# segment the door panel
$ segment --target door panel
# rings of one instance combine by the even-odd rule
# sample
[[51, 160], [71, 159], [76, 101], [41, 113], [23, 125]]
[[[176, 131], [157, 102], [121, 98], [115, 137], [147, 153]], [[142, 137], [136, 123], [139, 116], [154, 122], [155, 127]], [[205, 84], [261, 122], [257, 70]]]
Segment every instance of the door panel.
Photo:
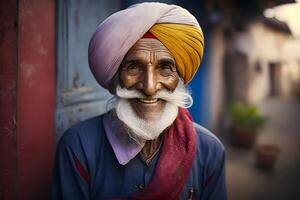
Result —
[[57, 3], [57, 85], [56, 133], [56, 139], [58, 140], [66, 129], [72, 125], [81, 121], [98, 115], [106, 111], [107, 102], [111, 97], [108, 91], [101, 87], [94, 78], [89, 68], [88, 61], [88, 46], [91, 35], [99, 24], [109, 15], [121, 9], [121, 3], [117, 0], [59, 0]]

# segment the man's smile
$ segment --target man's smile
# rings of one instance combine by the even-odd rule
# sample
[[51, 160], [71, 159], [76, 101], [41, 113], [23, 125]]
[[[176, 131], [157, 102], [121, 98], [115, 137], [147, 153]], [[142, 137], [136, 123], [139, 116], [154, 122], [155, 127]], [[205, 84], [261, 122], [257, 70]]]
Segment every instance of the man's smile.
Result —
[[158, 98], [138, 98], [137, 100], [142, 103], [147, 104], [154, 104], [158, 102]]
[[132, 107], [137, 115], [141, 118], [145, 120], [153, 120], [158, 119], [158, 118], [163, 110], [167, 102], [159, 98], [153, 98], [150, 97], [146, 98], [136, 98], [129, 100]]

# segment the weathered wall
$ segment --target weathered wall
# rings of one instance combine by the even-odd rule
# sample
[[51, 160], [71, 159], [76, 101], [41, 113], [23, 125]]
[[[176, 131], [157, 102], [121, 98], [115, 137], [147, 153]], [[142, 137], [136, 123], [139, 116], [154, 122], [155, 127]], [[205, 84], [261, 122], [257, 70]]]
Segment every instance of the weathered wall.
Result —
[[[244, 91], [244, 99], [249, 102], [256, 104], [268, 97], [275, 89], [275, 95], [286, 96], [291, 96], [293, 84], [290, 75], [291, 73], [291, 64], [298, 59], [296, 56], [291, 57], [290, 55], [294, 54], [296, 47], [287, 46], [288, 43], [294, 42], [296, 41], [287, 34], [276, 31], [267, 27], [259, 21], [250, 24], [247, 31], [236, 34], [232, 44], [233, 51], [245, 56], [246, 56], [246, 64], [239, 66], [238, 79], [244, 80], [249, 79], [248, 83], [238, 85], [239, 89], [235, 89], [236, 93], [235, 96], [239, 96], [239, 91]], [[232, 64], [236, 63], [239, 57], [237, 53], [235, 53], [235, 59], [231, 59], [233, 60]], [[274, 64], [277, 66], [270, 66]], [[247, 71], [247, 74], [243, 73]]]
[[18, 116], [17, 120], [18, 126], [17, 130], [18, 142], [18, 186], [21, 199], [47, 199], [50, 192], [50, 186], [54, 146], [54, 120], [55, 98], [55, 0], [42, 1], [32, 0], [20, 0], [19, 4], [18, 55], [18, 94]]
[[54, 147], [54, 117], [55, 95], [55, 7], [55, 1], [18, 0], [20, 1], [1, 1], [0, 6], [0, 16], [1, 18], [0, 29], [0, 129], [0, 199], [49, 199]]
[[211, 34], [210, 50], [212, 53], [208, 56], [210, 56], [209, 61], [209, 70], [208, 75], [210, 78], [209, 84], [212, 88], [209, 90], [210, 100], [209, 108], [210, 112], [209, 128], [211, 128], [214, 133], [221, 134], [219, 131], [219, 127], [220, 123], [221, 115], [223, 111], [225, 93], [224, 80], [224, 65], [225, 45], [223, 30], [221, 27], [216, 27]]
[[18, 162], [17, 157], [17, 150], [16, 119], [17, 109], [16, 111], [17, 99], [16, 90], [17, 84], [17, 8], [17, 1], [1, 1], [0, 4], [0, 73], [0, 199], [16, 199], [17, 197], [16, 186]]

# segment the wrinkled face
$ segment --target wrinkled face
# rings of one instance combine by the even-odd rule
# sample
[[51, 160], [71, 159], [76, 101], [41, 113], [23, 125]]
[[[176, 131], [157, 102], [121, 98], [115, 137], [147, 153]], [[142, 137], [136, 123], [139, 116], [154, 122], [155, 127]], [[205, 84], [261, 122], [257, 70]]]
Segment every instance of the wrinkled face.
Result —
[[165, 89], [171, 92], [175, 90], [179, 81], [179, 76], [177, 72], [176, 64], [174, 59], [166, 47], [159, 41], [155, 39], [140, 39], [128, 52], [121, 65], [120, 76], [120, 83], [122, 87], [131, 90], [137, 90], [143, 94], [145, 98], [129, 99], [131, 105], [138, 116], [146, 120], [157, 119], [165, 106], [166, 102], [164, 100], [153, 98], [153, 95], [157, 93], [160, 90]]

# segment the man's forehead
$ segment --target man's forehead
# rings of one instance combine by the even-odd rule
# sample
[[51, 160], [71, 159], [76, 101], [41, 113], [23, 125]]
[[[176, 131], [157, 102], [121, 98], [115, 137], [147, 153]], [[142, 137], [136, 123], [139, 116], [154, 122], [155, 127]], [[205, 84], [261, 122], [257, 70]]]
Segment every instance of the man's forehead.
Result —
[[141, 55], [151, 53], [149, 52], [154, 53], [154, 52], [159, 53], [160, 56], [171, 58], [175, 61], [169, 50], [162, 44], [159, 40], [151, 38], [143, 38], [139, 40], [135, 44], [128, 52], [126, 57], [128, 58], [129, 57]]
[[158, 40], [153, 38], [142, 38], [138, 40], [129, 51], [135, 50], [150, 50], [161, 51], [165, 51], [169, 53], [170, 53], [168, 49]]

